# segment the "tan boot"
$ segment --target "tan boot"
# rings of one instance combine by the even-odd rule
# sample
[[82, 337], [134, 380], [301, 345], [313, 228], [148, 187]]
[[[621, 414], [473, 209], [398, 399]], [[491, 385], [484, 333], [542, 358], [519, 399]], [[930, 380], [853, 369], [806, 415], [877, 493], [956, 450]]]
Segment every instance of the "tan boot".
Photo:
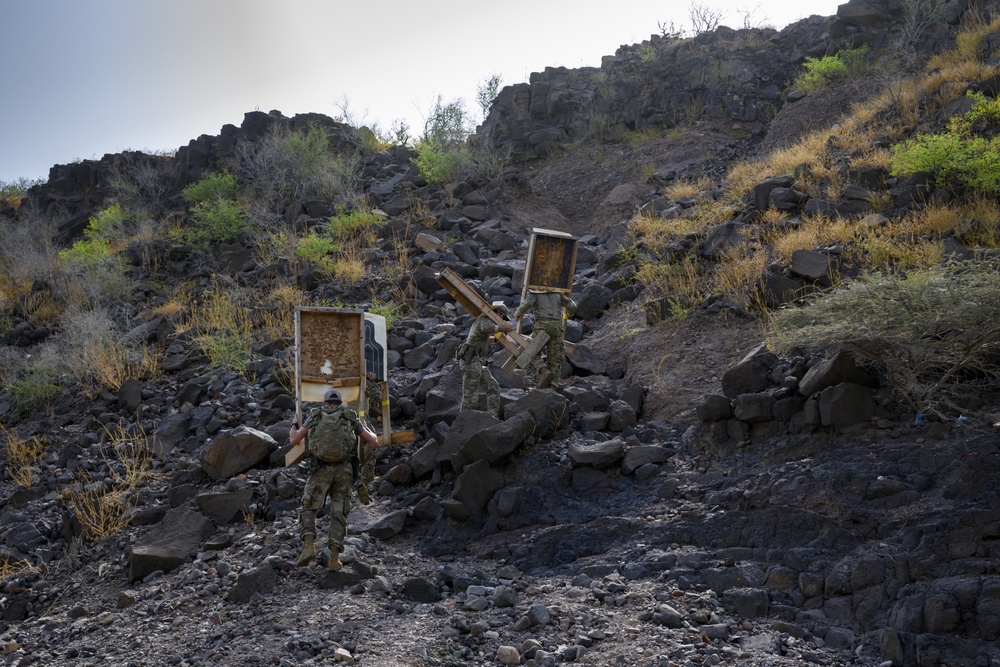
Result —
[[331, 571], [335, 571], [341, 569], [343, 565], [339, 558], [340, 550], [335, 547], [330, 547], [330, 555], [327, 568]]
[[310, 535], [303, 536], [304, 547], [299, 557], [296, 562], [296, 565], [301, 567], [307, 565], [313, 561], [316, 557], [315, 540], [314, 536]]

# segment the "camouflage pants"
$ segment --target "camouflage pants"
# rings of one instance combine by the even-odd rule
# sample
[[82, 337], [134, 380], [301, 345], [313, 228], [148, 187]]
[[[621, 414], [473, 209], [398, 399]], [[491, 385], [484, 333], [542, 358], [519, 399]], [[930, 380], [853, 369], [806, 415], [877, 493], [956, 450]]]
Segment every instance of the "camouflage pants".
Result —
[[376, 449], [377, 448], [362, 440], [360, 447], [361, 456], [359, 461], [360, 475], [360, 480], [362, 484], [366, 484], [372, 481], [375, 477], [376, 465]]
[[463, 390], [462, 410], [478, 409], [479, 401], [479, 394], [481, 390], [485, 391], [488, 412], [499, 419], [500, 395], [500, 386], [489, 370], [480, 360], [474, 358], [471, 362], [462, 362]]
[[533, 327], [533, 331], [543, 331], [550, 336], [545, 346], [545, 365], [551, 374], [551, 382], [559, 381], [561, 376], [564, 353], [564, 332], [561, 323], [556, 320], [547, 319], [536, 322]]
[[307, 535], [316, 536], [316, 514], [323, 506], [325, 499], [330, 496], [328, 545], [342, 551], [347, 525], [347, 517], [350, 511], [350, 496], [353, 483], [353, 469], [350, 460], [335, 464], [320, 464], [313, 469], [306, 483], [304, 493], [301, 501], [302, 509], [300, 513], [300, 530], [303, 537]]

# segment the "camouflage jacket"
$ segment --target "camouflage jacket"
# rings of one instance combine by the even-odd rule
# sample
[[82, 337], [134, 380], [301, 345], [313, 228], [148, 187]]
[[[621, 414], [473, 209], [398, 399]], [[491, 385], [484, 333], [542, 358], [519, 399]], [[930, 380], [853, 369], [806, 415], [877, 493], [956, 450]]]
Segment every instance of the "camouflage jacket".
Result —
[[459, 348], [458, 355], [460, 360], [468, 362], [475, 358], [483, 358], [487, 352], [490, 340], [499, 330], [498, 326], [486, 315], [480, 315], [475, 320], [464, 344]]
[[564, 308], [568, 316], [572, 316], [575, 312], [577, 305], [565, 292], [547, 292], [529, 291], [527, 295], [516, 310], [516, 314], [521, 315], [531, 311], [536, 321], [545, 320], [554, 320], [561, 321]]

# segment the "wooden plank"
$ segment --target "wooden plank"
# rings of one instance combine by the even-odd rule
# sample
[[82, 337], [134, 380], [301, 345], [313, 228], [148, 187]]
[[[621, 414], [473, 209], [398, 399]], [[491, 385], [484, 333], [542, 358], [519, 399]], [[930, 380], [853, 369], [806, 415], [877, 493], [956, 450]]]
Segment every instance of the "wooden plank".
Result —
[[307, 457], [307, 453], [304, 439], [303, 441], [291, 448], [285, 455], [285, 466], [290, 467], [296, 465]]
[[546, 332], [542, 331], [533, 337], [528, 345], [517, 358], [516, 363], [517, 367], [524, 369], [530, 362], [542, 349], [549, 340], [549, 336]]
[[388, 381], [380, 382], [381, 394], [382, 430], [383, 428], [382, 441], [383, 445], [391, 444], [391, 439], [392, 435], [391, 431]]
[[[492, 305], [453, 271], [446, 267], [437, 276], [437, 281], [471, 314], [475, 316], [485, 314], [496, 324], [500, 324], [506, 320], [492, 310]], [[519, 357], [532, 345], [533, 337], [523, 335], [516, 331], [512, 331], [500, 337], [499, 341], [511, 355], [501, 367], [505, 370], [511, 370]], [[576, 348], [575, 344], [568, 342], [564, 342], [565, 351], [570, 354], [574, 353]]]
[[327, 385], [334, 388], [339, 387], [355, 387], [361, 385], [361, 378], [344, 378], [333, 380], [323, 376], [315, 376], [303, 374], [300, 380], [307, 382], [312, 382]]
[[405, 430], [403, 431], [393, 432], [391, 435], [391, 444], [395, 445], [408, 443], [414, 441], [414, 430]]
[[[494, 312], [491, 304], [480, 295], [452, 270], [446, 267], [437, 275], [437, 281], [473, 316], [485, 315], [493, 322], [498, 325], [506, 321], [503, 317]], [[527, 338], [513, 331], [500, 337], [499, 342], [512, 354], [516, 356], [520, 354], [521, 350], [527, 347], [529, 343]]]

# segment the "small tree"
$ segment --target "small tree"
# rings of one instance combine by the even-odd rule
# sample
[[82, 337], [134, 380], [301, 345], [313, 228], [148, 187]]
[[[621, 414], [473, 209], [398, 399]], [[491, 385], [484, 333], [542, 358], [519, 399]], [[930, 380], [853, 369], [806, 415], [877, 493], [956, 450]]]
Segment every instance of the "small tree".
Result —
[[667, 39], [680, 39], [685, 36], [685, 32], [683, 29], [676, 26], [675, 22], [671, 21], [668, 23], [658, 21], [657, 25], [660, 31], [661, 36]]
[[472, 124], [467, 112], [464, 101], [460, 98], [445, 105], [441, 96], [439, 95], [431, 112], [425, 122], [424, 133], [421, 141], [435, 143], [447, 148], [451, 148], [465, 143], [473, 130]]
[[435, 105], [425, 124], [424, 133], [418, 149], [418, 156], [413, 160], [429, 183], [440, 185], [456, 180], [472, 161], [472, 157], [466, 142], [472, 131], [471, 124], [463, 101], [458, 99], [448, 104], [444, 104], [439, 95]]
[[720, 25], [722, 20], [726, 15], [723, 9], [703, 4], [699, 2], [694, 2], [689, 7], [689, 16], [694, 34], [696, 35], [714, 30]]
[[494, 74], [479, 84], [477, 88], [477, 102], [482, 112], [482, 118], [485, 120], [499, 92], [502, 81], [502, 77], [498, 74]]

